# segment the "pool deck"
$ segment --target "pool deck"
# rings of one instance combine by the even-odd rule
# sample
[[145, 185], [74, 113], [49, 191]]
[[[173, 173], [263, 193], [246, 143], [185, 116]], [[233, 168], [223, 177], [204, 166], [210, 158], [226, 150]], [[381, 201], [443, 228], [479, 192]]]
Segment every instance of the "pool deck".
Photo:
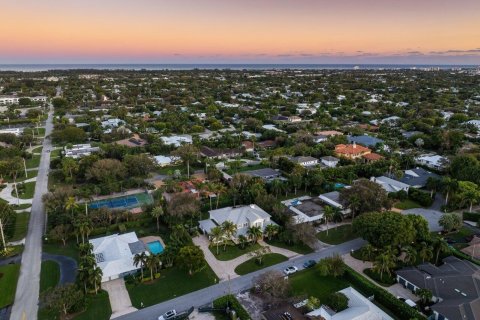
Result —
[[151, 242], [159, 241], [163, 247], [164, 249], [165, 247], [165, 243], [164, 243], [162, 238], [158, 236], [148, 236], [138, 239], [141, 241], [146, 245]]
[[145, 193], [145, 189], [143, 188], [139, 188], [135, 189], [131, 189], [123, 192], [113, 193], [108, 195], [102, 196], [93, 196], [90, 200], [82, 199], [77, 202], [79, 203], [92, 202], [102, 200], [110, 200], [110, 199], [133, 195], [140, 193]]

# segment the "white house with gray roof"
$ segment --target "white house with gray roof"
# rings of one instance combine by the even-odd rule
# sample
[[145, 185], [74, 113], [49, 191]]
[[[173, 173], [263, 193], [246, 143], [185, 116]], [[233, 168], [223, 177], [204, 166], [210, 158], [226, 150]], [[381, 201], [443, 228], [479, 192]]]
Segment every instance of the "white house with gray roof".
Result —
[[249, 228], [252, 227], [259, 227], [263, 232], [267, 225], [274, 224], [276, 223], [271, 220], [271, 216], [261, 208], [254, 204], [251, 205], [235, 207], [227, 207], [209, 211], [210, 219], [199, 221], [199, 227], [205, 234], [209, 234], [214, 227], [222, 225], [223, 222], [228, 221], [234, 223], [237, 227], [237, 233], [235, 237], [242, 235], [246, 235]]

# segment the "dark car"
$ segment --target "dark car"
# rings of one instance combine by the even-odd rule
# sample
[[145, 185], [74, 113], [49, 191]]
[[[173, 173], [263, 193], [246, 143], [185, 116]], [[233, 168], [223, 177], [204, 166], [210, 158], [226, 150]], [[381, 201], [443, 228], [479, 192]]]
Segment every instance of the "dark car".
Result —
[[312, 260], [310, 260], [306, 261], [303, 265], [303, 267], [307, 269], [308, 268], [310, 268], [316, 265], [316, 261]]

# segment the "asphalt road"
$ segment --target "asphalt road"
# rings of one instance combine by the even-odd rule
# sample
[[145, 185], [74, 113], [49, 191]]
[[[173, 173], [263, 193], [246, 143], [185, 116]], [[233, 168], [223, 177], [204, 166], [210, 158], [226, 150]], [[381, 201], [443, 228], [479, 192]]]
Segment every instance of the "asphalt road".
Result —
[[[37, 180], [31, 210], [29, 225], [24, 249], [21, 262], [20, 275], [18, 280], [16, 293], [10, 319], [13, 320], [30, 320], [37, 319], [40, 279], [40, 275], [42, 251], [42, 238], [44, 230], [45, 217], [42, 197], [48, 190], [48, 176], [50, 161], [50, 153], [46, 151], [51, 149], [51, 142], [49, 138], [45, 138], [43, 142], [43, 147], [38, 172]], [[51, 134], [53, 127], [53, 110], [51, 106], [46, 123], [46, 137]]]
[[[122, 320], [156, 320], [161, 315], [167, 311], [173, 309], [179, 311], [183, 311], [193, 306], [198, 307], [211, 303], [215, 299], [229, 293], [235, 294], [249, 289], [253, 287], [256, 277], [268, 270], [282, 270], [291, 265], [294, 265], [301, 269], [304, 262], [312, 259], [317, 261], [321, 259], [337, 253], [341, 255], [361, 247], [366, 242], [360, 238], [339, 245], [326, 248], [320, 251], [296, 258], [249, 274], [202, 289], [155, 305], [123, 316], [115, 319]], [[188, 281], [188, 276], [186, 276], [185, 281]]]

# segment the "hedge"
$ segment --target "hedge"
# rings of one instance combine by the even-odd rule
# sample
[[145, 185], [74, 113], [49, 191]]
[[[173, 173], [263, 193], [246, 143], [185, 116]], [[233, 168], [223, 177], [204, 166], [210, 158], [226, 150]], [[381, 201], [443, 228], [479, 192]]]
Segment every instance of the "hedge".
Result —
[[463, 212], [463, 220], [464, 220], [470, 221], [477, 222], [480, 220], [480, 215], [479, 213], [471, 212]]
[[235, 311], [238, 318], [242, 320], [251, 320], [251, 317], [243, 307], [233, 295], [228, 295], [221, 297], [213, 301], [213, 306], [214, 308], [223, 309], [227, 308], [227, 306], [234, 310]]
[[375, 300], [398, 317], [398, 318], [403, 320], [419, 319], [425, 319], [417, 310], [412, 308], [385, 290], [379, 287], [349, 267], [345, 265], [345, 278], [358, 290], [368, 297], [374, 295]]
[[430, 195], [430, 193], [422, 191], [413, 188], [409, 188], [409, 198], [414, 201], [415, 201], [424, 207], [430, 207], [432, 204], [434, 200], [433, 199]]

